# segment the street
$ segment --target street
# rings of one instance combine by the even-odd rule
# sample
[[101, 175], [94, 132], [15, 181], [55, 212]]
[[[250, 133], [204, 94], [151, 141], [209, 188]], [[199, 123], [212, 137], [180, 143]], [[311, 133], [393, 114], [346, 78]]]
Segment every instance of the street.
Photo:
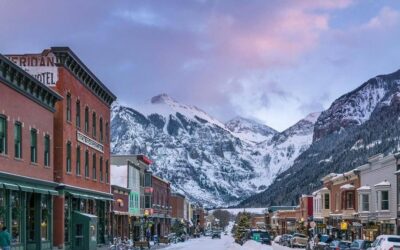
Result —
[[222, 235], [220, 239], [211, 239], [211, 237], [204, 237], [189, 240], [185, 242], [181, 243], [173, 244], [169, 246], [161, 249], [170, 250], [184, 250], [188, 249], [193, 250], [272, 250], [270, 249], [279, 250], [299, 250], [302, 248], [291, 248], [282, 246], [277, 244], [273, 244], [272, 246], [263, 245], [253, 240], [249, 240], [242, 246], [236, 243], [231, 235]]

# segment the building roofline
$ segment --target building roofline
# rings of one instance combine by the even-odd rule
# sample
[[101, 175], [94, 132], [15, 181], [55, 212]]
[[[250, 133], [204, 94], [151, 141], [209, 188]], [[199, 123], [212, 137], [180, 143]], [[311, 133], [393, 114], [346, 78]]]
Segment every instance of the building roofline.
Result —
[[0, 53], [0, 79], [8, 86], [32, 100], [52, 112], [55, 112], [55, 103], [58, 101], [63, 99], [61, 95], [36, 79], [31, 75], [10, 60], [6, 57]]
[[[50, 47], [51, 52], [53, 52], [57, 59], [57, 63], [58, 63], [66, 68], [82, 82], [88, 88], [99, 98], [109, 106], [116, 100], [116, 96], [98, 79], [95, 75], [80, 59], [69, 47], [58, 47]], [[46, 50], [42, 51], [45, 52]]]

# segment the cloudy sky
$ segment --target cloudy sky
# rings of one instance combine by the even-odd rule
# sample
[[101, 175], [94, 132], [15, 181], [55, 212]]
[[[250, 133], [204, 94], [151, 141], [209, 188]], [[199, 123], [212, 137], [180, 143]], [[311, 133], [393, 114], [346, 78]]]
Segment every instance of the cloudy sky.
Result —
[[46, 0], [27, 1], [17, 0], [0, 0], [0, 53], [16, 53], [39, 52], [50, 46], [69, 46], [118, 97], [120, 103], [135, 106], [160, 93], [166, 93], [183, 103], [196, 105], [224, 122], [237, 115], [257, 119], [278, 130], [283, 130], [309, 113], [326, 109], [336, 98], [360, 85], [371, 77], [400, 69], [400, 1], [350, 0], [270, 0], [221, 0], [217, 1], [199, 0], [110, 1]]

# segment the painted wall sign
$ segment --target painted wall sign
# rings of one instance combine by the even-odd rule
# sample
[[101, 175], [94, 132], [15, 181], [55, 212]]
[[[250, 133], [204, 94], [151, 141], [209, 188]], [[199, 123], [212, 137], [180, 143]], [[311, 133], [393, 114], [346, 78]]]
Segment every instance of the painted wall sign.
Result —
[[58, 79], [58, 70], [56, 64], [56, 58], [53, 53], [44, 53], [40, 54], [20, 55], [7, 55], [6, 57], [42, 83], [48, 85], [55, 85]]
[[83, 143], [88, 146], [96, 150], [102, 152], [100, 153], [104, 153], [104, 146], [101, 144], [82, 133], [78, 131], [77, 132], [77, 140], [82, 143]]

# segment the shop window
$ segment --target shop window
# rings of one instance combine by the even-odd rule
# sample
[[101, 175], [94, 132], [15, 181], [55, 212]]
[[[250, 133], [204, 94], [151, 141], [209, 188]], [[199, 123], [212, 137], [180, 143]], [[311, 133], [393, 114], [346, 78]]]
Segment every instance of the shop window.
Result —
[[80, 102], [79, 99], [76, 103], [76, 127], [80, 128], [81, 126], [81, 115]]
[[85, 132], [88, 133], [89, 131], [89, 109], [87, 106], [85, 109], [85, 122], [84, 126], [85, 128]]
[[5, 220], [7, 215], [6, 204], [6, 199], [5, 190], [2, 188], [0, 188], [0, 228], [3, 228], [1, 227], [6, 226], [6, 220]]
[[76, 175], [79, 176], [80, 176], [81, 172], [81, 149], [79, 145], [78, 144], [76, 151]]
[[70, 206], [70, 196], [66, 196], [65, 198], [64, 209], [64, 241], [65, 243], [69, 243], [70, 239], [69, 229], [70, 227], [70, 216], [71, 218], [69, 206]]
[[7, 154], [7, 118], [4, 116], [0, 116], [0, 154]]
[[89, 177], [89, 152], [87, 149], [85, 152], [85, 177]]
[[103, 125], [103, 120], [104, 119], [100, 118], [99, 123], [100, 137], [100, 141], [102, 144], [104, 136]]
[[44, 165], [46, 166], [50, 166], [50, 136], [48, 135], [47, 134], [44, 138]]
[[369, 194], [362, 194], [361, 197], [361, 205], [362, 211], [369, 211]]
[[381, 191], [381, 210], [389, 210], [389, 191], [385, 190], [386, 191]]
[[327, 193], [325, 194], [324, 195], [324, 209], [330, 209], [330, 197], [328, 196], [331, 196]]
[[97, 172], [96, 167], [96, 154], [93, 154], [92, 167], [92, 179], [95, 180], [96, 180], [97, 176], [96, 177], [96, 173], [97, 175], [96, 170]]
[[14, 154], [15, 158], [19, 158], [18, 159], [22, 158], [22, 125], [20, 122], [16, 122], [14, 126]]
[[92, 136], [95, 137], [96, 137], [96, 129], [97, 131], [96, 124], [96, 118], [97, 120], [96, 115], [96, 114], [97, 113], [93, 112], [92, 117]]
[[68, 92], [66, 99], [66, 117], [67, 121], [69, 121], [70, 123], [71, 119], [71, 96]]
[[21, 231], [21, 226], [20, 228], [21, 222], [21, 212], [20, 195], [19, 191], [11, 191], [11, 198], [10, 202], [11, 206], [11, 233], [12, 243], [15, 244], [20, 243]]
[[27, 193], [26, 206], [26, 213], [27, 233], [27, 240], [28, 242], [32, 242], [35, 241], [35, 198], [33, 193]]
[[37, 163], [37, 130], [35, 129], [31, 129], [30, 137], [31, 141], [30, 148], [31, 158], [31, 162], [36, 163]]
[[50, 227], [49, 226], [50, 218], [49, 207], [49, 203], [51, 200], [49, 195], [43, 195], [42, 193], [41, 198], [41, 220], [42, 218], [41, 225], [41, 240], [44, 241], [48, 241], [49, 239], [50, 232], [49, 231]]
[[68, 141], [67, 144], [66, 151], [67, 149], [66, 156], [66, 169], [67, 173], [70, 173], [71, 171], [71, 142]]

